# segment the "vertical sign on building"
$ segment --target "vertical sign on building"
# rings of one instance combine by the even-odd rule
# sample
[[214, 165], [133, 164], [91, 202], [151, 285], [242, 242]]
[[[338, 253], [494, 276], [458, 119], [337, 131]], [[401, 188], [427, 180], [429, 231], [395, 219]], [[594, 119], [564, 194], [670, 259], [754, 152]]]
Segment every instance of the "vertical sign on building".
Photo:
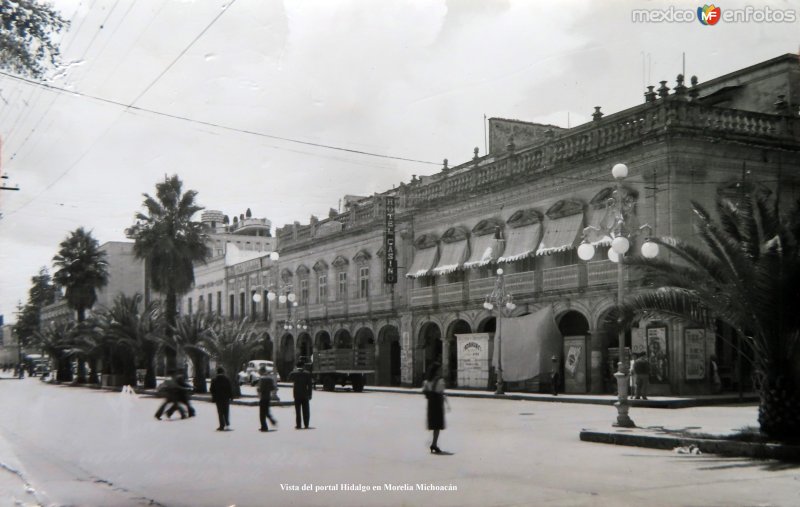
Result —
[[395, 197], [391, 196], [385, 196], [385, 225], [384, 248], [384, 283], [389, 284], [397, 284], [397, 266], [395, 236]]

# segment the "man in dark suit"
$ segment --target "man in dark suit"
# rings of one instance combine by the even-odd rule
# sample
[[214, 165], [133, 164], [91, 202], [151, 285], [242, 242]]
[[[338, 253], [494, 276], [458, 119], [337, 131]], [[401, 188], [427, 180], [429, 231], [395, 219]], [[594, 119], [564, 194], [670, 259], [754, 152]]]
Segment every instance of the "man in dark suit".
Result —
[[257, 389], [260, 396], [259, 401], [259, 411], [260, 427], [259, 431], [268, 432], [267, 418], [276, 427], [278, 422], [271, 416], [270, 407], [272, 394], [277, 388], [274, 379], [271, 374], [267, 372], [266, 367], [262, 365], [259, 370], [260, 378]]
[[289, 375], [289, 380], [293, 382], [293, 389], [294, 403], [296, 415], [296, 429], [301, 429], [301, 421], [306, 429], [309, 428], [310, 416], [310, 400], [312, 396], [312, 387], [313, 381], [311, 373], [304, 368], [304, 364], [300, 362], [295, 370]]
[[217, 368], [217, 374], [211, 382], [210, 389], [212, 400], [216, 405], [219, 421], [219, 426], [216, 431], [224, 431], [226, 427], [230, 427], [229, 414], [229, 409], [233, 394], [233, 388], [230, 380], [225, 374], [225, 369], [221, 366]]

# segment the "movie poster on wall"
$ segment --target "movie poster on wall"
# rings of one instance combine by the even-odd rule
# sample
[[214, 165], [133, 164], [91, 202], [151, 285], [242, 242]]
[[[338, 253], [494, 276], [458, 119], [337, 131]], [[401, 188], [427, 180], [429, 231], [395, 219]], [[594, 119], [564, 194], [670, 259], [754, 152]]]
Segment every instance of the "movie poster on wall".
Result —
[[705, 346], [706, 338], [704, 329], [692, 328], [684, 329], [685, 373], [686, 380], [701, 380], [706, 378], [706, 353]]
[[669, 363], [667, 343], [667, 327], [652, 327], [647, 329], [647, 355], [650, 365], [650, 382], [664, 384], [669, 382]]

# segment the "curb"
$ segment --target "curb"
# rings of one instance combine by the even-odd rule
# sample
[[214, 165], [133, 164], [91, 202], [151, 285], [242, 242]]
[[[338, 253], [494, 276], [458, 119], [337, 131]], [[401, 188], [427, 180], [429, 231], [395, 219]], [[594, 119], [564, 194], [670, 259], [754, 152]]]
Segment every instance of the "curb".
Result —
[[746, 457], [758, 459], [772, 459], [795, 462], [800, 462], [800, 445], [768, 443], [743, 442], [720, 439], [712, 439], [648, 435], [629, 433], [613, 433], [589, 430], [580, 431], [580, 441], [667, 450], [671, 450], [677, 447], [695, 446], [704, 453], [738, 457]]
[[[529, 394], [517, 393], [498, 395], [487, 392], [468, 392], [446, 391], [447, 396], [454, 398], [458, 397], [484, 399], [497, 399], [519, 401], [547, 402], [614, 406], [618, 398], [602, 398], [576, 397], [572, 395]], [[738, 396], [703, 399], [694, 398], [663, 400], [654, 399], [650, 400], [633, 400], [629, 398], [628, 402], [631, 407], [646, 408], [675, 409], [716, 405], [759, 402], [759, 398], [755, 395], [746, 395], [740, 400]], [[422, 394], [417, 390], [382, 388], [378, 389], [365, 386], [364, 392], [391, 393], [417, 395]]]

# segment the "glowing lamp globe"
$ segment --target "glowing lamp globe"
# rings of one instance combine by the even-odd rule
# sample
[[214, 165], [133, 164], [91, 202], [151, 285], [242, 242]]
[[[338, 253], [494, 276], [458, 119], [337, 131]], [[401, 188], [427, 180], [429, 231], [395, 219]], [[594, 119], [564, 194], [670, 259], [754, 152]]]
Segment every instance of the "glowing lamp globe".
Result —
[[491, 303], [487, 302], [486, 301], [483, 305], [483, 307], [487, 310], [491, 310], [493, 307]]
[[278, 252], [274, 251], [272, 252], [271, 252], [269, 256], [272, 261], [276, 261], [279, 259], [279, 255]]
[[619, 237], [614, 238], [612, 242], [611, 248], [618, 254], [624, 254], [628, 251], [630, 247], [630, 243], [628, 239], [622, 236], [617, 236]]
[[290, 302], [294, 302], [296, 298], [295, 294], [293, 293], [289, 293], [287, 297]]
[[285, 295], [284, 296], [283, 294], [279, 296], [279, 302], [282, 304], [286, 303], [287, 299]]
[[595, 251], [594, 246], [589, 243], [582, 243], [578, 248], [578, 254], [579, 258], [585, 261], [588, 261], [594, 257]]
[[253, 293], [252, 300], [256, 303], [260, 303], [262, 299], [261, 295], [259, 293], [255, 293], [254, 295]]
[[267, 299], [270, 301], [274, 301], [276, 298], [276, 294], [273, 292], [271, 291], [267, 293]]
[[628, 175], [628, 168], [625, 164], [619, 163], [612, 166], [612, 176], [616, 179], [625, 179]]
[[647, 241], [642, 245], [641, 252], [644, 257], [651, 259], [657, 257], [659, 252], [659, 248], [657, 244], [651, 241]]
[[610, 248], [608, 251], [608, 259], [613, 262], [616, 263], [620, 261], [619, 255], [614, 250]]
[[516, 304], [512, 302], [509, 302], [505, 304], [507, 309], [512, 311], [516, 308]]
[[502, 268], [498, 268], [496, 272], [497, 275], [503, 275], [504, 272]]

